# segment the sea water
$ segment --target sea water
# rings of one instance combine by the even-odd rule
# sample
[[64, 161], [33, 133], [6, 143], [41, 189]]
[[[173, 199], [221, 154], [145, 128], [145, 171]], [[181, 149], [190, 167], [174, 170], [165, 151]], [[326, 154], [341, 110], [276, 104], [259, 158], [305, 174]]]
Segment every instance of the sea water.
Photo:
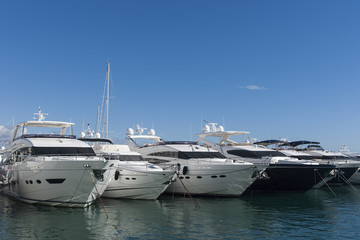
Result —
[[349, 187], [335, 187], [331, 190], [325, 189], [311, 190], [305, 193], [277, 193], [255, 194], [234, 198], [212, 198], [196, 197], [192, 198], [180, 196], [162, 196], [156, 201], [110, 199], [104, 198], [88, 208], [58, 208], [25, 204], [0, 196], [1, 211], [0, 216], [0, 239], [77, 239], [212, 239], [360, 239], [360, 192]]

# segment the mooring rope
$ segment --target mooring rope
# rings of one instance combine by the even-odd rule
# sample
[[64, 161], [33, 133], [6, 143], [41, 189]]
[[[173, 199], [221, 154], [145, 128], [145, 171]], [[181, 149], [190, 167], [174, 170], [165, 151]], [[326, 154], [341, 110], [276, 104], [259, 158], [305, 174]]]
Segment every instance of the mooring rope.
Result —
[[73, 200], [74, 196], [78, 189], [81, 183], [84, 176], [85, 170], [84, 170], [82, 174], [81, 178], [76, 188], [71, 197], [69, 201], [70, 202]]
[[193, 202], [194, 202], [195, 206], [200, 208], [200, 205], [196, 202], [195, 198], [194, 200], [193, 198], [188, 190], [181, 179], [180, 178], [178, 173], [176, 173], [177, 176], [184, 188], [187, 193]]
[[358, 191], [358, 189], [344, 176], [346, 175], [343, 175], [339, 170], [339, 176], [346, 184], [350, 186], [353, 190]]
[[333, 194], [336, 198], [336, 195], [331, 188], [324, 179], [321, 175], [317, 170], [318, 169], [315, 169], [315, 173], [316, 171], [320, 177], [325, 184]]
[[102, 201], [101, 195], [100, 195], [96, 186], [96, 184], [90, 171], [90, 169], [88, 169], [88, 171], [90, 175], [94, 185], [95, 189], [97, 193], [102, 207], [105, 213], [107, 218], [109, 218], [108, 214], [107, 213], [106, 209]]

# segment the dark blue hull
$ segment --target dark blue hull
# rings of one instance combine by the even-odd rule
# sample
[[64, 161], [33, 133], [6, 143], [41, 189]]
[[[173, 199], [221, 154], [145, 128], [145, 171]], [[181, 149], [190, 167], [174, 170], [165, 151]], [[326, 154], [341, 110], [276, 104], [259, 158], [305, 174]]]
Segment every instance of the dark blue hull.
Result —
[[304, 192], [310, 189], [330, 174], [330, 172], [336, 167], [333, 165], [314, 165], [280, 164], [271, 164], [266, 168], [265, 173], [266, 177], [262, 177], [257, 179], [245, 192], [248, 193], [254, 191], [266, 191], [285, 192], [289, 191], [300, 192]]

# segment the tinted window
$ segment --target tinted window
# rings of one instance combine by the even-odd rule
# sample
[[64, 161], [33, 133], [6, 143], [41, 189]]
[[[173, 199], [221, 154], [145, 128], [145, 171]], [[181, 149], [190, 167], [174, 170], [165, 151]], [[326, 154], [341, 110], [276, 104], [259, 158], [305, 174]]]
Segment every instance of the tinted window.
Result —
[[113, 160], [128, 161], [144, 161], [144, 159], [140, 156], [142, 155], [104, 155], [105, 159], [109, 160]]
[[230, 154], [235, 155], [240, 157], [249, 158], [257, 158], [268, 157], [285, 156], [283, 153], [275, 151], [254, 151], [242, 150], [238, 149], [240, 150], [232, 150], [226, 151]]
[[218, 152], [179, 152], [179, 158], [185, 159], [196, 158], [226, 158], [225, 156]]
[[218, 152], [156, 152], [158, 153], [153, 153], [149, 155], [156, 156], [168, 157], [185, 159], [196, 158], [226, 158], [225, 156]]
[[72, 155], [83, 156], [95, 156], [95, 154], [92, 148], [90, 147], [85, 147], [81, 148], [75, 147], [33, 147], [32, 150], [32, 155], [63, 155], [68, 156]]

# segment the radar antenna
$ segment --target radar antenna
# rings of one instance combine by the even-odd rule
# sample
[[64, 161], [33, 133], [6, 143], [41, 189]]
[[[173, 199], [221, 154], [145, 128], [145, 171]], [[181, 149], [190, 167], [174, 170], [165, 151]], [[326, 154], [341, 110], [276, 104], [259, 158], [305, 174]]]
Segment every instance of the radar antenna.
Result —
[[47, 113], [43, 113], [42, 114], [41, 109], [39, 105], [38, 113], [35, 113], [33, 114], [37, 116], [32, 118], [36, 120], [38, 121], [41, 121], [45, 119], [45, 115], [46, 116], [49, 114]]

